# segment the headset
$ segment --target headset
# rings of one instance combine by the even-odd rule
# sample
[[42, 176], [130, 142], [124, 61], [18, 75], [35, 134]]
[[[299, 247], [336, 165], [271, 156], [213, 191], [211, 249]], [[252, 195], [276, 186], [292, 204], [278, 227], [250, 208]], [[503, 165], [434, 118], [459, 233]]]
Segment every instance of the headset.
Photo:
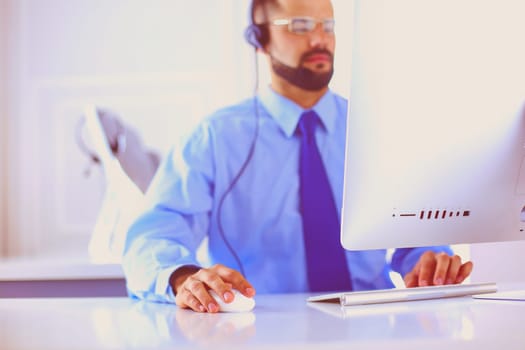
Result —
[[246, 40], [255, 50], [254, 55], [255, 63], [255, 78], [253, 94], [253, 100], [255, 116], [255, 128], [252, 140], [247, 156], [245, 160], [225, 191], [220, 197], [217, 212], [217, 222], [219, 233], [229, 251], [234, 258], [242, 275], [246, 276], [243, 265], [238, 255], [225, 235], [222, 223], [221, 211], [226, 198], [231, 192], [241, 177], [253, 157], [259, 132], [259, 118], [260, 120], [258, 100], [257, 98], [258, 92], [259, 79], [257, 49], [264, 51], [265, 46], [269, 43], [270, 38], [268, 29], [265, 24], [255, 24], [255, 11], [258, 7], [262, 7], [266, 15], [266, 9], [265, 4], [270, 0], [252, 0], [250, 8], [249, 17], [250, 23], [245, 30], [244, 35]]
[[255, 11], [258, 7], [262, 7], [266, 18], [266, 4], [269, 0], [253, 0], [250, 7], [249, 18], [250, 23], [244, 32], [246, 41], [256, 49], [264, 50], [265, 46], [269, 43], [270, 37], [268, 28], [266, 24], [257, 24], [255, 21]]

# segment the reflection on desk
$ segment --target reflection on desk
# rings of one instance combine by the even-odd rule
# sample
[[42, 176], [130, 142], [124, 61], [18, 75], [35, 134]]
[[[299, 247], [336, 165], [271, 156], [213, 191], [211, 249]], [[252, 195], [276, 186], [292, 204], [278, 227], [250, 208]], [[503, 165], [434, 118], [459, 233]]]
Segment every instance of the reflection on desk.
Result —
[[330, 348], [347, 349], [352, 346], [356, 349], [442, 349], [483, 349], [488, 348], [523, 349], [525, 342], [523, 327], [525, 323], [525, 303], [513, 301], [476, 300], [469, 297], [341, 308], [338, 304], [307, 303], [305, 294], [258, 295], [256, 308], [250, 313], [203, 314], [181, 309], [171, 304], [152, 303], [120, 298], [0, 299], [0, 337], [3, 349], [142, 349], [146, 348], [169, 349], [222, 348], [235, 349], [256, 348], [287, 349]]
[[[145, 302], [141, 300], [115, 318], [106, 313], [98, 313], [93, 320], [93, 324], [97, 329], [97, 335], [101, 342], [108, 345], [115, 343], [115, 335], [125, 341], [125, 345], [140, 348], [151, 346], [157, 346], [174, 342], [178, 344], [186, 342], [202, 346], [215, 346], [225, 344], [242, 344], [255, 335], [255, 316], [254, 312], [240, 313], [220, 313], [210, 314], [198, 313], [185, 309], [181, 309], [173, 305]], [[107, 324], [118, 325], [117, 327], [108, 332]], [[101, 327], [97, 325], [105, 325]]]
[[429, 338], [447, 338], [468, 341], [474, 339], [473, 313], [470, 306], [464, 305], [459, 307], [456, 303], [444, 303], [438, 308], [433, 304], [422, 302], [388, 303], [385, 304], [343, 307], [336, 303], [321, 303], [311, 302], [308, 306], [332, 316], [347, 320], [346, 324], [349, 328], [361, 331], [354, 336], [366, 338], [371, 336], [387, 338], [405, 337], [409, 331], [415, 336]]

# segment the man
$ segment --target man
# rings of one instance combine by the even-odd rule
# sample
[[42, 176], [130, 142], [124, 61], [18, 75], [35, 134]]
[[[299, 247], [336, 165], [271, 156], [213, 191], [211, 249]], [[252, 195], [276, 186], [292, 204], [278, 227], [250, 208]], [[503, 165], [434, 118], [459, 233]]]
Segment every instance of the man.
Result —
[[[267, 56], [271, 69], [271, 85], [254, 98], [219, 111], [204, 121], [180, 152], [171, 152], [160, 168], [147, 195], [148, 209], [129, 230], [124, 262], [129, 291], [133, 296], [160, 301], [175, 301], [179, 306], [201, 312], [218, 312], [218, 305], [207, 291], [214, 290], [227, 303], [233, 300], [232, 288], [251, 298], [256, 290], [265, 293], [323, 290], [313, 287], [311, 257], [312, 247], [308, 247], [306, 234], [310, 229], [309, 219], [317, 213], [306, 215], [304, 199], [308, 194], [303, 178], [310, 174], [303, 171], [303, 162], [310, 162], [310, 157], [303, 157], [304, 115], [313, 113], [314, 137], [330, 186], [335, 215], [339, 216], [341, 209], [347, 101], [327, 89], [333, 70], [335, 39], [333, 31], [333, 10], [330, 0], [255, 0], [252, 6], [252, 20], [256, 25], [249, 28], [250, 41]], [[351, 290], [362, 290], [394, 287], [388, 274], [391, 269], [403, 274], [407, 287], [460, 283], [471, 273], [472, 262], [462, 263], [458, 256], [451, 256], [449, 247], [399, 249], [393, 254], [391, 266], [385, 262], [386, 250], [346, 252], [340, 246], [327, 250], [344, 258], [343, 264], [336, 264], [329, 255], [317, 259], [318, 266], [328, 266], [327, 273], [343, 265], [347, 272], [340, 279], [347, 279]], [[209, 238], [210, 267], [201, 267], [195, 253], [205, 237]], [[338, 241], [336, 232], [317, 241]], [[334, 278], [330, 277], [320, 281], [331, 287]]]

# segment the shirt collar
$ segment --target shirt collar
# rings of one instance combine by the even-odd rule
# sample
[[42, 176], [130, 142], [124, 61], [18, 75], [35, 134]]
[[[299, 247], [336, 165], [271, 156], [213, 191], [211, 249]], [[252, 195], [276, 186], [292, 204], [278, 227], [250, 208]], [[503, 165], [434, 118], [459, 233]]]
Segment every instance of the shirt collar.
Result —
[[289, 99], [277, 93], [268, 86], [258, 94], [262, 104], [286, 135], [289, 137], [293, 136], [301, 115], [307, 110], [314, 110], [318, 115], [328, 133], [332, 133], [335, 129], [337, 112], [336, 100], [334, 95], [329, 89], [322, 97], [311, 109], [304, 109]]

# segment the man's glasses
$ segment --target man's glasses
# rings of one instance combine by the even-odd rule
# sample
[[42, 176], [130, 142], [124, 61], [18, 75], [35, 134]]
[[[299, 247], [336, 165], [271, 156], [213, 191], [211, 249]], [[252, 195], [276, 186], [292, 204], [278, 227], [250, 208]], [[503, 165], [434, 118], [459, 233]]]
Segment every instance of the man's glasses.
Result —
[[304, 34], [312, 32], [316, 27], [318, 23], [321, 23], [325, 33], [334, 34], [335, 20], [333, 19], [317, 19], [309, 17], [292, 17], [294, 18], [280, 19], [275, 19], [269, 22], [270, 24], [280, 26], [286, 25], [289, 32], [297, 34]]

